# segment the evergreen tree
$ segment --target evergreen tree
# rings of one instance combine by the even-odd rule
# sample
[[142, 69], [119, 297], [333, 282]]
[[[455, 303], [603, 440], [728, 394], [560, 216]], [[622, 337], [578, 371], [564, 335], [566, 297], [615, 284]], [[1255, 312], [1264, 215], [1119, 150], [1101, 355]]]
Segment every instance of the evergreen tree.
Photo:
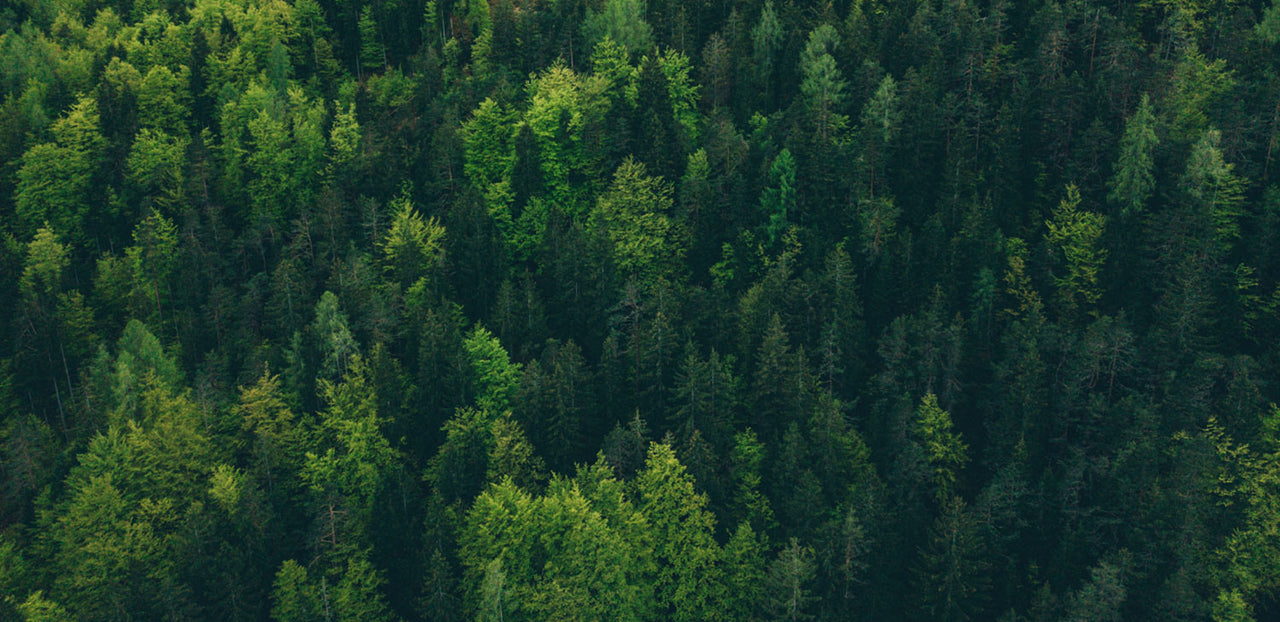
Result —
[[1155, 148], [1160, 144], [1155, 129], [1156, 122], [1149, 96], [1144, 94], [1137, 110], [1127, 122], [1122, 140], [1114, 174], [1109, 183], [1110, 189], [1108, 199], [1120, 208], [1122, 214], [1136, 214], [1141, 213], [1155, 188], [1154, 165]]

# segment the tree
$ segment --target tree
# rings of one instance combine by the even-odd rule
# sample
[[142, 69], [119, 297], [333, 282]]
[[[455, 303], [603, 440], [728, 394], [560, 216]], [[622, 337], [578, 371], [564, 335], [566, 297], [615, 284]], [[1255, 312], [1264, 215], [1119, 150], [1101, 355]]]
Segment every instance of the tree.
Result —
[[188, 95], [189, 91], [190, 71], [185, 65], [176, 75], [167, 65], [157, 64], [149, 68], [138, 85], [137, 92], [139, 124], [145, 129], [152, 129], [173, 136], [183, 136], [187, 134], [187, 127], [191, 108]]
[[774, 107], [774, 97], [778, 56], [781, 50], [783, 39], [782, 27], [775, 12], [772, 0], [766, 0], [757, 23], [751, 30], [752, 50], [757, 84], [761, 91], [765, 111], [771, 111]]
[[881, 81], [873, 94], [863, 107], [860, 120], [861, 164], [866, 173], [867, 200], [872, 201], [876, 200], [877, 170], [882, 177], [888, 164], [889, 147], [899, 131], [902, 120], [902, 113], [897, 84], [892, 76], [886, 75]]
[[622, 46], [631, 54], [638, 56], [647, 53], [653, 46], [652, 29], [644, 19], [644, 6], [640, 0], [606, 0], [600, 12], [588, 8], [582, 28], [583, 38], [589, 47], [593, 47], [598, 43], [608, 38]]
[[547, 456], [549, 464], [562, 472], [581, 455], [586, 424], [594, 402], [591, 390], [592, 376], [580, 349], [572, 340], [562, 344], [549, 339], [540, 361], [532, 361], [525, 367], [514, 405], [524, 429], [529, 431], [531, 442]]
[[183, 375], [175, 360], [166, 352], [162, 343], [140, 320], [130, 320], [117, 342], [116, 357], [112, 363], [104, 348], [99, 355], [107, 359], [101, 372], [108, 377], [99, 379], [106, 385], [102, 398], [107, 398], [101, 407], [110, 412], [113, 419], [121, 421], [135, 417], [140, 405], [143, 393], [148, 387], [177, 392], [183, 380]]
[[968, 448], [957, 433], [952, 430], [952, 422], [950, 414], [938, 406], [937, 397], [930, 392], [923, 397], [919, 406], [912, 424], [912, 436], [922, 450], [931, 472], [930, 482], [939, 504], [945, 504], [953, 495], [960, 470], [969, 460], [967, 453]]
[[1229, 253], [1240, 234], [1239, 222], [1242, 212], [1244, 182], [1233, 173], [1234, 165], [1226, 162], [1219, 147], [1221, 135], [1217, 130], [1207, 130], [1192, 149], [1181, 184], [1192, 204], [1199, 221], [1208, 223], [1214, 247], [1222, 254]]
[[768, 442], [775, 442], [788, 425], [802, 420], [810, 404], [812, 380], [802, 351], [794, 350], [790, 344], [790, 337], [782, 324], [780, 316], [774, 313], [757, 348], [756, 367], [748, 399], [753, 424]]
[[1046, 241], [1063, 260], [1066, 275], [1054, 277], [1058, 290], [1058, 299], [1064, 318], [1073, 318], [1077, 311], [1083, 310], [1092, 315], [1097, 313], [1094, 307], [1100, 298], [1099, 274], [1107, 255], [1107, 250], [1099, 247], [1106, 221], [1105, 216], [1079, 209], [1081, 197], [1075, 185], [1067, 185], [1066, 196], [1054, 211], [1052, 220], [1046, 221], [1047, 228]]
[[382, 38], [379, 32], [378, 25], [372, 14], [372, 5], [365, 5], [360, 13], [357, 27], [360, 38], [359, 63], [362, 75], [367, 72], [371, 74], [377, 69], [386, 67], [387, 61], [385, 49], [382, 43]]
[[1227, 69], [1225, 59], [1210, 60], [1192, 43], [1186, 48], [1174, 69], [1170, 82], [1171, 90], [1165, 98], [1164, 107], [1171, 138], [1182, 144], [1189, 143], [1210, 128], [1210, 109], [1235, 88], [1237, 83], [1232, 71]]
[[[697, 111], [698, 93], [699, 87], [690, 77], [691, 66], [690, 59], [677, 49], [667, 48], [657, 59], [658, 67], [664, 79], [672, 110], [672, 115], [678, 126], [680, 142], [682, 146], [696, 145], [699, 135], [701, 118]], [[676, 178], [669, 178], [673, 183]]]
[[184, 136], [172, 136], [160, 130], [145, 127], [136, 135], [126, 163], [129, 181], [144, 198], [144, 203], [152, 203], [159, 209], [170, 212], [180, 207], [185, 198], [184, 191], [184, 171], [189, 140]]
[[760, 489], [762, 478], [762, 469], [766, 454], [766, 449], [751, 429], [747, 429], [734, 435], [734, 445], [730, 455], [730, 470], [733, 486], [729, 515], [738, 525], [757, 531], [762, 539], [776, 526], [769, 499]]
[[313, 587], [309, 582], [307, 570], [293, 560], [286, 560], [281, 566], [275, 577], [272, 594], [271, 618], [275, 622], [302, 622], [315, 619], [322, 611]]
[[453, 418], [446, 422], [444, 428], [446, 437], [438, 452], [431, 460], [424, 477], [441, 496], [446, 503], [467, 502], [482, 492], [487, 484], [509, 479], [514, 485], [533, 486], [544, 478], [542, 461], [536, 457], [521, 428], [506, 412], [496, 413], [468, 408], [460, 408]]
[[42, 487], [50, 478], [50, 469], [54, 462], [56, 446], [53, 431], [48, 424], [33, 415], [22, 415], [12, 414], [0, 428], [0, 471], [4, 476], [4, 485], [0, 489], [0, 516], [15, 520], [20, 517], [31, 495]]
[[70, 622], [74, 619], [67, 611], [56, 602], [46, 599], [41, 591], [37, 591], [30, 594], [18, 607], [18, 612], [25, 622]]
[[[629, 513], [625, 508], [597, 509], [575, 481], [554, 480], [545, 495], [536, 498], [521, 490], [508, 479], [494, 485], [476, 500], [460, 536], [462, 559], [469, 577], [473, 578], [471, 594], [481, 619], [501, 619], [521, 609], [535, 619], [588, 620], [607, 617], [622, 620], [641, 620], [646, 600], [638, 572], [640, 554], [624, 530], [628, 523], [613, 523], [614, 511]], [[595, 485], [609, 487], [612, 480], [606, 477]]]
[[789, 150], [784, 148], [774, 160], [769, 169], [769, 184], [760, 197], [760, 208], [767, 219], [765, 227], [766, 237], [771, 247], [776, 245], [781, 236], [790, 226], [787, 214], [795, 214], [796, 206], [796, 163]]
[[722, 357], [713, 349], [705, 361], [690, 351], [676, 374], [675, 399], [677, 405], [672, 428], [679, 426], [687, 432], [699, 429], [715, 447], [722, 449], [728, 446], [737, 415], [740, 397], [740, 380], [733, 374], [733, 357]]
[[1123, 554], [1118, 564], [1113, 561], [1103, 561], [1090, 570], [1090, 580], [1070, 598], [1067, 615], [1064, 619], [1073, 622], [1119, 622], [1122, 618], [1122, 606], [1126, 598], [1124, 559]]
[[983, 554], [984, 543], [980, 537], [977, 519], [958, 496], [940, 500], [942, 512], [931, 527], [927, 546], [922, 552], [922, 564], [918, 577], [921, 613], [929, 620], [962, 621], [977, 617], [985, 603], [989, 569], [984, 565]]
[[724, 618], [728, 620], [750, 620], [756, 617], [762, 602], [763, 587], [767, 578], [764, 540], [764, 536], [753, 531], [749, 524], [743, 523], [731, 535], [723, 550], [723, 565], [725, 569], [725, 586], [721, 604]]
[[360, 163], [360, 143], [362, 136], [361, 129], [357, 117], [355, 103], [349, 103], [344, 110], [340, 105], [335, 115], [329, 138], [330, 152], [330, 171], [336, 179], [341, 179], [342, 173], [357, 170]]
[[1149, 96], [1144, 94], [1137, 110], [1127, 122], [1120, 146], [1120, 151], [1113, 176], [1109, 182], [1108, 200], [1118, 206], [1122, 215], [1137, 214], [1141, 213], [1155, 188], [1154, 167], [1155, 148], [1160, 144], [1155, 131], [1155, 119]]
[[413, 206], [405, 192], [391, 203], [392, 220], [386, 236], [381, 245], [385, 269], [394, 275], [403, 288], [407, 288], [419, 279], [436, 271], [443, 259], [445, 231], [436, 218], [424, 219]]
[[[672, 183], [679, 180], [684, 162], [684, 148], [688, 145], [683, 140], [689, 130], [679, 124], [676, 115], [677, 102], [682, 104], [687, 117], [693, 114], [690, 108], [692, 102], [687, 98], [678, 102], [673, 96], [673, 82], [668, 76], [669, 71], [680, 77], [678, 67], [664, 57], [646, 55], [642, 58], [634, 79], [634, 112], [631, 135], [634, 141], [633, 153], [652, 174]], [[687, 59], [683, 59], [684, 79], [687, 88]]]
[[839, 44], [839, 37], [834, 27], [825, 24], [811, 31], [801, 56], [800, 67], [802, 77], [800, 92], [811, 130], [817, 139], [824, 141], [840, 141], [848, 122], [847, 116], [840, 112], [847, 96], [847, 83], [837, 65], [833, 55]]
[[[311, 441], [315, 450], [306, 452], [300, 475], [317, 501], [316, 511], [326, 524], [321, 540], [335, 549], [349, 551], [367, 531], [373, 519], [373, 501], [392, 472], [399, 466], [400, 457], [382, 432], [383, 419], [378, 416], [375, 392], [369, 381], [365, 364], [361, 357], [354, 356], [346, 373], [337, 384], [321, 378], [318, 388], [326, 410], [319, 415], [315, 440]], [[340, 511], [355, 534], [338, 533], [337, 517]]]
[[[126, 250], [126, 260], [132, 269], [133, 276], [131, 297], [137, 305], [134, 309], [135, 314], [144, 316], [155, 325], [160, 326], [164, 321], [163, 309], [177, 265], [177, 229], [173, 223], [154, 209], [135, 229], [133, 235], [134, 244]], [[142, 309], [147, 309], [149, 313], [143, 314]]]
[[47, 221], [58, 234], [78, 241], [84, 237], [86, 219], [90, 216], [90, 198], [95, 171], [104, 149], [97, 106], [94, 100], [86, 98], [79, 101], [69, 114], [52, 125], [55, 142], [35, 144], [23, 154], [21, 167], [18, 171], [14, 207], [15, 213], [26, 232], [32, 232]]
[[477, 405], [481, 409], [497, 414], [509, 410], [511, 406], [511, 398], [515, 396], [519, 386], [521, 365], [510, 361], [508, 353], [491, 333], [478, 323], [466, 337], [463, 344], [470, 360], [472, 374], [472, 386]]
[[337, 622], [393, 622], [399, 619], [392, 612], [381, 591], [385, 581], [378, 570], [367, 560], [365, 555], [356, 555], [347, 562], [340, 579], [335, 587], [332, 599], [333, 608]]
[[247, 451], [252, 457], [251, 473], [263, 484], [269, 495], [279, 487], [287, 491], [291, 489], [288, 479], [301, 466], [302, 454], [302, 444], [301, 431], [290, 407], [286, 402], [281, 386], [279, 377], [265, 371], [252, 386], [240, 388], [239, 402], [233, 407], [233, 412], [240, 420], [240, 428], [246, 439]]
[[330, 380], [344, 377], [348, 372], [352, 358], [358, 354], [359, 347], [350, 330], [347, 316], [340, 308], [337, 296], [329, 291], [324, 291], [315, 307], [315, 317], [309, 328], [322, 356], [321, 377]]
[[813, 617], [809, 612], [815, 600], [811, 593], [811, 585], [816, 573], [813, 550], [802, 545], [793, 537], [788, 546], [780, 551], [778, 557], [770, 566], [765, 581], [768, 608], [776, 619], [792, 621], [807, 620]]
[[606, 235], [613, 243], [615, 261], [624, 275], [646, 288], [654, 287], [659, 280], [675, 281], [679, 279], [686, 247], [682, 225], [670, 216], [673, 205], [671, 185], [661, 179], [649, 176], [645, 165], [629, 158], [618, 167], [608, 191], [602, 195], [591, 215], [591, 226]]
[[713, 537], [714, 517], [706, 510], [707, 498], [695, 491], [693, 482], [669, 445], [654, 442], [650, 447], [644, 469], [637, 474], [635, 482], [639, 509], [651, 525], [654, 545], [654, 558], [658, 566], [654, 589], [659, 614], [674, 620], [701, 620], [715, 608], [724, 570], [717, 563], [721, 553]]
[[485, 197], [488, 209], [498, 229], [510, 243], [519, 245], [513, 228], [516, 215], [512, 210], [512, 179], [515, 156], [513, 141], [515, 135], [513, 114], [493, 99], [485, 99], [462, 126], [465, 149], [464, 171], [468, 179]]
[[20, 290], [27, 301], [37, 303], [42, 299], [48, 302], [61, 291], [63, 272], [69, 264], [68, 247], [60, 242], [57, 234], [46, 225], [40, 228], [26, 248], [27, 254], [23, 267], [20, 283]]

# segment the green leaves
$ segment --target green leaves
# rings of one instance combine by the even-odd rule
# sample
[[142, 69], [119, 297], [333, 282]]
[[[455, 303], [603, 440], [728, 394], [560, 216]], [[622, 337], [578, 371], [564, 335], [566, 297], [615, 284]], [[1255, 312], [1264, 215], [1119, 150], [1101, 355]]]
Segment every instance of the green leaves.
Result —
[[367, 370], [360, 356], [353, 356], [347, 372], [339, 383], [320, 380], [320, 395], [327, 408], [320, 416], [319, 436], [313, 444], [317, 451], [308, 451], [302, 470], [303, 479], [313, 492], [323, 500], [336, 500], [358, 516], [357, 528], [366, 527], [371, 517], [372, 501], [382, 487], [384, 480], [399, 463], [399, 454], [390, 444], [382, 432], [383, 420], [378, 416], [376, 396], [367, 376]]
[[272, 594], [271, 618], [275, 622], [301, 622], [325, 618], [333, 619], [339, 622], [394, 622], [400, 619], [392, 612], [382, 592], [385, 581], [381, 573], [369, 562], [366, 551], [355, 551], [346, 559], [330, 568], [331, 572], [314, 577], [294, 560], [286, 560], [276, 574]]
[[68, 248], [58, 241], [58, 236], [46, 225], [37, 231], [35, 236], [27, 246], [27, 255], [22, 274], [20, 285], [23, 296], [33, 301], [38, 298], [51, 299], [61, 288], [62, 273], [69, 264]]
[[1166, 96], [1165, 105], [1171, 136], [1184, 144], [1193, 140], [1209, 128], [1212, 108], [1220, 103], [1221, 99], [1235, 88], [1237, 83], [1232, 71], [1228, 69], [1225, 59], [1209, 59], [1193, 45], [1184, 54], [1178, 63], [1171, 78], [1171, 92]]
[[473, 374], [472, 383], [477, 405], [482, 409], [494, 413], [502, 413], [510, 410], [510, 400], [519, 388], [521, 365], [510, 361], [508, 354], [495, 336], [478, 323], [464, 340], [464, 345], [469, 357]]
[[126, 250], [126, 260], [131, 268], [133, 274], [131, 297], [135, 314], [146, 317], [158, 325], [163, 321], [163, 310], [177, 263], [177, 230], [174, 224], [155, 210], [135, 228], [133, 235], [134, 244]]
[[931, 472], [931, 482], [936, 498], [940, 504], [947, 502], [954, 493], [959, 472], [969, 460], [967, 453], [968, 448], [959, 435], [953, 431], [951, 417], [949, 413], [938, 406], [936, 395], [931, 393], [925, 395], [916, 411], [911, 428], [913, 438], [923, 451]]
[[605, 234], [613, 242], [615, 260], [620, 270], [629, 278], [634, 278], [643, 286], [652, 287], [661, 279], [673, 281], [678, 279], [685, 251], [683, 226], [669, 216], [673, 203], [671, 187], [661, 179], [648, 176], [645, 165], [629, 158], [616, 170], [611, 187], [599, 200], [591, 216], [591, 226]]
[[488, 193], [490, 186], [510, 180], [515, 157], [513, 146], [513, 114], [493, 98], [487, 98], [472, 112], [472, 117], [462, 125], [466, 157], [464, 167], [467, 178], [483, 192]]
[[808, 547], [801, 546], [796, 539], [792, 538], [788, 546], [781, 551], [777, 559], [770, 565], [765, 584], [768, 595], [767, 604], [775, 619], [790, 621], [808, 620], [814, 617], [807, 611], [815, 599], [811, 594], [811, 585], [816, 573], [816, 569], [813, 551]]
[[1064, 316], [1071, 319], [1078, 310], [1086, 311], [1091, 315], [1097, 312], [1094, 308], [1101, 296], [1099, 281], [1100, 270], [1107, 257], [1107, 251], [1099, 245], [1106, 222], [1105, 216], [1079, 209], [1081, 198], [1077, 186], [1067, 185], [1066, 196], [1053, 212], [1053, 218], [1045, 223], [1048, 229], [1045, 238], [1064, 265], [1066, 274], [1054, 277], [1058, 290], [1057, 298]]
[[100, 124], [97, 104], [92, 98], [82, 98], [66, 116], [56, 122], [51, 130], [56, 142], [35, 144], [22, 157], [15, 199], [15, 211], [20, 223], [32, 232], [44, 223], [50, 223], [54, 231], [71, 239], [82, 239], [86, 237], [83, 225], [88, 212], [92, 180], [102, 154], [104, 141], [99, 130]]
[[654, 589], [658, 611], [672, 620], [701, 620], [714, 615], [724, 568], [718, 567], [719, 549], [713, 537], [715, 518], [706, 508], [707, 498], [695, 490], [693, 482], [669, 445], [657, 443], [650, 446], [644, 469], [637, 474], [635, 484], [639, 509], [651, 525], [654, 548], [654, 558], [658, 566]]
[[319, 613], [320, 607], [312, 588], [308, 583], [308, 572], [294, 560], [286, 560], [276, 574], [272, 594], [271, 618], [275, 622], [307, 622], [314, 619]]
[[760, 208], [767, 219], [765, 230], [768, 241], [771, 247], [776, 244], [783, 234], [790, 226], [788, 215], [795, 216], [796, 206], [796, 163], [790, 151], [784, 148], [774, 160], [769, 169], [769, 184], [760, 197]]
[[128, 180], [145, 196], [152, 197], [158, 206], [167, 211], [177, 209], [184, 197], [184, 172], [189, 141], [185, 135], [171, 135], [161, 130], [143, 128], [136, 136], [126, 162]]
[[406, 194], [392, 201], [392, 222], [387, 234], [381, 244], [385, 269], [389, 272], [406, 288], [423, 276], [438, 269], [444, 254], [445, 230], [436, 218], [424, 219], [413, 206]]
[[842, 134], [848, 123], [847, 116], [840, 113], [847, 95], [847, 84], [832, 55], [839, 43], [839, 36], [833, 26], [824, 24], [811, 32], [801, 56], [800, 69], [803, 77], [800, 86], [800, 90], [813, 132], [818, 139], [839, 142], [843, 139]]
[[1207, 218], [1215, 245], [1224, 253], [1229, 252], [1235, 242], [1241, 235], [1239, 221], [1243, 213], [1245, 183], [1233, 173], [1234, 165], [1226, 162], [1219, 146], [1221, 135], [1217, 130], [1208, 130], [1192, 148], [1182, 182], [1183, 188], [1192, 201], [1195, 211], [1203, 218]]
[[315, 306], [315, 318], [310, 326], [311, 333], [317, 341], [322, 356], [321, 379], [331, 379], [342, 378], [347, 374], [351, 360], [358, 354], [359, 346], [350, 330], [346, 313], [341, 310], [337, 296], [329, 291], [325, 291]]
[[1149, 96], [1145, 93], [1137, 110], [1127, 122], [1120, 146], [1120, 152], [1113, 176], [1109, 182], [1110, 192], [1107, 197], [1112, 203], [1120, 206], [1121, 213], [1126, 215], [1141, 213], [1155, 188], [1154, 169], [1154, 152], [1159, 143], [1155, 130], [1155, 118]]
[[645, 7], [640, 0], [606, 0], [601, 10], [588, 9], [582, 28], [583, 37], [590, 47], [606, 39], [610, 39], [622, 46], [632, 55], [641, 55], [650, 50], [653, 45], [652, 29], [644, 19]]

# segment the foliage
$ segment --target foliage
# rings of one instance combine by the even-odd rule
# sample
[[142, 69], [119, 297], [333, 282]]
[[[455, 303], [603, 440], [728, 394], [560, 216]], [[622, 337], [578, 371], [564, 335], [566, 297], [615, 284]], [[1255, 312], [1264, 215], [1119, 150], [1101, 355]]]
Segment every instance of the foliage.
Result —
[[1001, 2], [553, 0], [87, 2], [22, 0], [0, 7], [0, 484], [0, 620], [974, 620], [1271, 620], [1280, 601], [1280, 470], [1280, 355], [1280, 4], [1223, 0]]

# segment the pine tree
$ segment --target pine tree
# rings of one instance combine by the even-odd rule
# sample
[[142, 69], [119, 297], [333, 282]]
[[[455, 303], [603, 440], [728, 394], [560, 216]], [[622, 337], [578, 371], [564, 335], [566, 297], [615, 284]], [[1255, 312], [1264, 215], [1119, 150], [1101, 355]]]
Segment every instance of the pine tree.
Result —
[[941, 501], [942, 513], [930, 528], [928, 545], [922, 552], [922, 563], [918, 575], [919, 605], [924, 616], [931, 620], [962, 621], [975, 618], [981, 612], [989, 585], [982, 555], [984, 544], [980, 538], [977, 519], [958, 496]]
[[720, 550], [713, 537], [715, 519], [706, 508], [706, 496], [696, 492], [692, 480], [670, 446], [656, 442], [650, 447], [644, 470], [637, 474], [635, 484], [639, 501], [638, 508], [651, 525], [654, 545], [654, 557], [658, 567], [654, 590], [659, 614], [674, 620], [702, 620], [707, 611], [711, 611], [723, 579], [723, 570], [718, 564]]
[[1105, 216], [1079, 209], [1081, 199], [1079, 191], [1073, 184], [1066, 187], [1066, 196], [1054, 211], [1052, 220], [1046, 221], [1047, 229], [1046, 240], [1063, 259], [1066, 274], [1055, 277], [1061, 313], [1066, 318], [1071, 318], [1080, 311], [1096, 315], [1095, 307], [1101, 297], [1099, 274], [1107, 256], [1107, 250], [1099, 247], [1106, 223]]
[[922, 450], [931, 472], [930, 482], [937, 500], [940, 504], [946, 503], [953, 495], [959, 478], [959, 471], [969, 460], [967, 453], [968, 447], [954, 430], [950, 414], [938, 406], [937, 397], [931, 393], [923, 397], [917, 410], [912, 426], [912, 435]]
[[1149, 96], [1144, 94], [1137, 110], [1127, 122], [1120, 146], [1120, 152], [1113, 176], [1109, 182], [1110, 192], [1107, 199], [1119, 207], [1122, 215], [1139, 214], [1144, 210], [1147, 201], [1155, 188], [1154, 165], [1155, 148], [1160, 144], [1155, 129], [1156, 122]]
[[802, 545], [793, 537], [788, 546], [780, 551], [778, 557], [770, 566], [764, 584], [767, 595], [767, 605], [775, 619], [791, 621], [809, 620], [813, 618], [811, 611], [814, 606], [815, 598], [812, 594], [812, 583], [816, 574], [813, 550]]
[[767, 220], [764, 229], [770, 247], [776, 245], [782, 235], [790, 225], [787, 214], [794, 215], [796, 210], [796, 163], [789, 150], [783, 149], [774, 160], [769, 169], [769, 184], [761, 195], [760, 208]]
[[373, 5], [369, 4], [364, 6], [360, 13], [357, 26], [360, 41], [359, 58], [360, 74], [371, 73], [386, 66], [386, 56], [378, 24], [374, 18], [372, 12]]

